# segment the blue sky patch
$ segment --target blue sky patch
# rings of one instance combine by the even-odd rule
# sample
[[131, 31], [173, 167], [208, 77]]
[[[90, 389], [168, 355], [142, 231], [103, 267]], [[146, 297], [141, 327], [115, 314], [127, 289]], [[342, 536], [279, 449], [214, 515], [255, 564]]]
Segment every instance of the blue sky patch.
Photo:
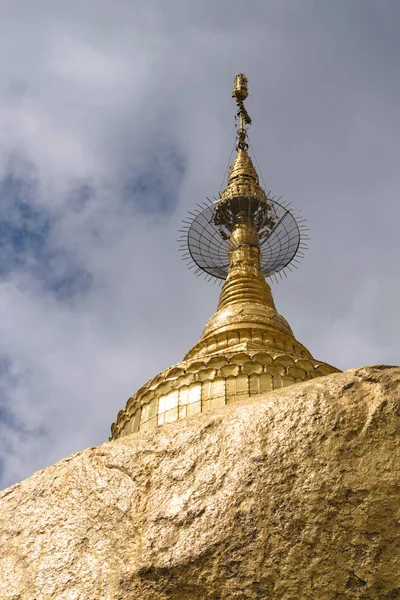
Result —
[[[35, 203], [36, 185], [30, 181], [9, 175], [0, 182], [0, 278], [7, 278], [16, 272], [26, 272], [33, 276], [45, 291], [52, 293], [60, 300], [68, 299], [79, 293], [86, 293], [91, 286], [92, 278], [89, 272], [79, 265], [74, 257], [64, 248], [59, 245], [56, 238], [53, 234], [57, 219], [49, 211]], [[80, 194], [81, 201], [85, 203], [87, 194]]]
[[159, 144], [153, 151], [144, 165], [138, 173], [129, 178], [125, 188], [125, 196], [128, 202], [145, 214], [162, 214], [167, 215], [173, 213], [178, 203], [178, 193], [186, 168], [186, 162], [184, 158], [173, 145]]

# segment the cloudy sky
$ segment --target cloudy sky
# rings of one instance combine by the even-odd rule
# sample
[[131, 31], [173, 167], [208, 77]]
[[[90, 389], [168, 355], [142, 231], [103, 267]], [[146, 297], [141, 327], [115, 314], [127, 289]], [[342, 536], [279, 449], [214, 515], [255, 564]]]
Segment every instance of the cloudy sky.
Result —
[[309, 250], [299, 269], [286, 280], [272, 286], [278, 309], [290, 322], [297, 338], [318, 358], [344, 369], [367, 364], [400, 364], [399, 290], [400, 94], [400, 3], [396, 0], [112, 0], [35, 0], [0, 0], [0, 484], [3, 488], [70, 454], [108, 439], [111, 424], [126, 401], [148, 378], [178, 361], [197, 340], [217, 304], [219, 287], [195, 278], [180, 260], [176, 240], [181, 219], [198, 202], [218, 194], [233, 144], [235, 107], [231, 95], [233, 76], [242, 71], [248, 76], [250, 91], [247, 106], [254, 122], [249, 135], [268, 188], [292, 202], [308, 219], [311, 238]]

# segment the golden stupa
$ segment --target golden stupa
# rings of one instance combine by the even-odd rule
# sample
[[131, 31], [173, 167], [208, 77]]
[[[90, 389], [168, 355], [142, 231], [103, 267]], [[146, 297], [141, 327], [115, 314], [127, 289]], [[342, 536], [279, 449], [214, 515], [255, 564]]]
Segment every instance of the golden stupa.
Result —
[[[251, 121], [243, 103], [247, 96], [247, 78], [242, 74], [235, 76], [233, 96], [237, 102], [239, 122], [236, 147], [237, 153], [229, 172], [227, 186], [217, 199], [200, 214], [195, 224], [203, 223], [197, 243], [197, 249], [207, 240], [208, 249], [212, 246], [220, 257], [219, 249], [224, 243], [227, 249], [226, 271], [222, 263], [218, 267], [206, 258], [202, 262], [188, 243], [190, 255], [201, 269], [214, 276], [226, 275], [216, 312], [208, 322], [199, 341], [188, 352], [181, 363], [167, 369], [150, 380], [128, 400], [125, 408], [119, 411], [116, 421], [111, 427], [112, 439], [184, 418], [273, 390], [340, 371], [336, 368], [313, 358], [311, 354], [295, 337], [287, 321], [277, 312], [269, 285], [265, 279], [287, 265], [297, 252], [298, 246], [275, 236], [283, 218], [289, 218], [297, 231], [294, 215], [272, 200], [260, 185], [258, 176], [248, 152], [246, 127]], [[274, 257], [265, 242], [274, 236], [278, 243]], [[207, 227], [212, 225], [215, 236], [211, 240]], [[272, 210], [275, 205], [283, 211], [281, 216]], [[272, 257], [266, 256], [269, 251]]]

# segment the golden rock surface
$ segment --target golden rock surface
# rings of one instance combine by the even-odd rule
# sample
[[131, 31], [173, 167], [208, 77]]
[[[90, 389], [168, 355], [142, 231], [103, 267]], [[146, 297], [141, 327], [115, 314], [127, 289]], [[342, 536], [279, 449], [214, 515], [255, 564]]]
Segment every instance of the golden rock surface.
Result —
[[73, 455], [0, 493], [1, 548], [0, 559], [0, 599], [5, 600], [225, 600], [233, 599], [294, 600], [392, 600], [400, 597], [400, 367], [379, 366], [352, 370], [321, 377], [165, 426], [134, 434]]

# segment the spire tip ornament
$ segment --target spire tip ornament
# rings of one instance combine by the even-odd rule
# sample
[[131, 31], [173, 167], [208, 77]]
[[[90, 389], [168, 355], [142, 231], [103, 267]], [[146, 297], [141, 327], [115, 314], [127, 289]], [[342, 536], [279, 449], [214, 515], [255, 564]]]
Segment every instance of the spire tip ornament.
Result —
[[244, 105], [244, 101], [248, 95], [248, 78], [242, 73], [240, 73], [234, 77], [234, 89], [232, 93], [232, 97], [235, 98], [238, 108], [237, 116], [239, 119], [239, 128], [237, 138], [236, 149], [248, 150], [248, 145], [246, 141], [247, 131], [245, 126], [251, 124], [251, 119]]

